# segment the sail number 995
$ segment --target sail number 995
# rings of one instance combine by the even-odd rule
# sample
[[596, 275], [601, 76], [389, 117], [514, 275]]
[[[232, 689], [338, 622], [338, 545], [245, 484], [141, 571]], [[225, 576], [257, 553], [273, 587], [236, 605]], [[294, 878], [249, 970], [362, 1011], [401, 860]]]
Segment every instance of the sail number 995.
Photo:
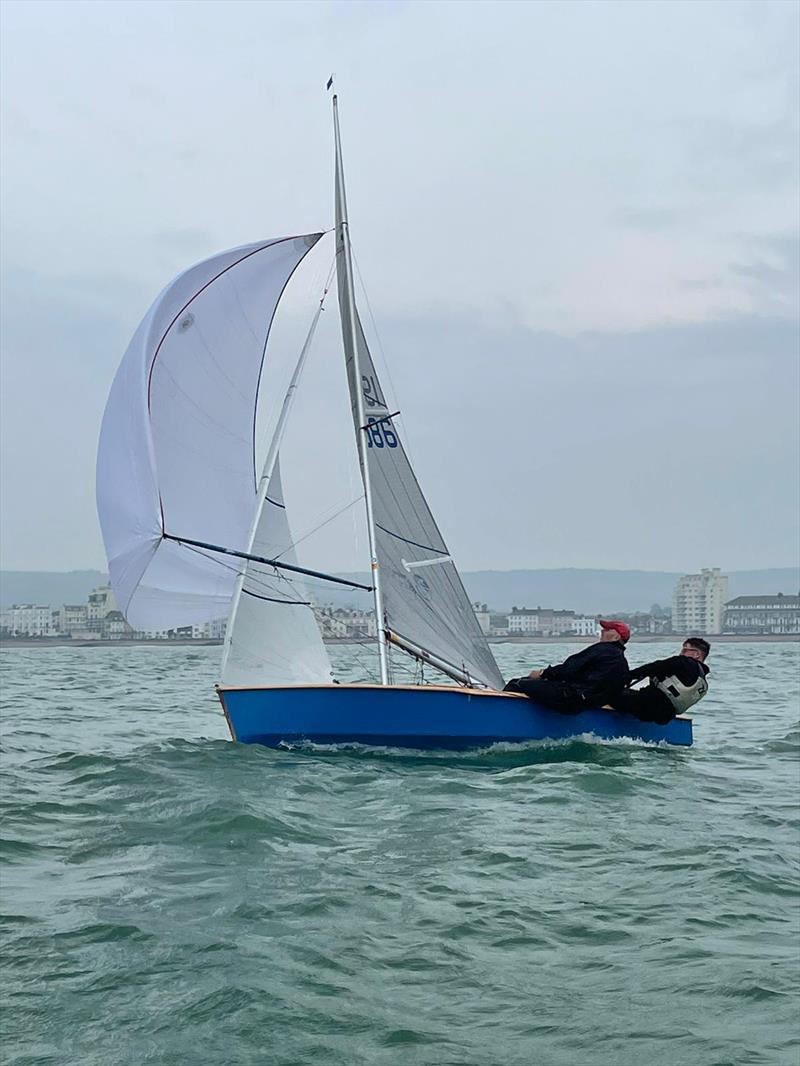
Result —
[[397, 447], [398, 441], [388, 421], [369, 417], [366, 433], [367, 437], [367, 443], [369, 448], [375, 447], [380, 448], [386, 447], [393, 448]]

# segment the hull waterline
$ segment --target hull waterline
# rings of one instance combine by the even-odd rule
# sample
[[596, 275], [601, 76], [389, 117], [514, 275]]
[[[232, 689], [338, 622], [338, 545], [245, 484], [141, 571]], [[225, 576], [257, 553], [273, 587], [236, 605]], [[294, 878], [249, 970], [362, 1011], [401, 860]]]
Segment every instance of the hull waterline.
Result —
[[692, 745], [692, 720], [681, 716], [662, 726], [598, 707], [573, 715], [564, 715], [535, 704], [524, 696], [462, 688], [426, 686], [329, 685], [321, 686], [270, 688], [221, 688], [217, 690], [233, 740], [272, 747], [298, 743], [350, 743], [418, 749], [469, 750], [500, 742], [518, 743], [532, 740], [561, 739], [588, 734], [607, 740], [626, 738], [684, 746]]

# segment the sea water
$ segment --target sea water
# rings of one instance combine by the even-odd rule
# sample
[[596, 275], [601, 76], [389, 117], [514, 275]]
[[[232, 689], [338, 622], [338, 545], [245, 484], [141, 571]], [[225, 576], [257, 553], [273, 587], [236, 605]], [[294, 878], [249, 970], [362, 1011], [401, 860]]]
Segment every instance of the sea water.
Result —
[[[197, 1064], [500, 1066], [794, 1066], [798, 1061], [800, 731], [797, 644], [739, 643], [713, 647], [710, 696], [696, 709], [694, 749], [582, 740], [452, 754], [328, 748], [276, 751], [230, 743], [213, 689], [220, 648], [173, 647], [10, 649], [3, 654], [2, 929], [3, 1004], [0, 1056], [4, 1064]], [[575, 646], [498, 645], [494, 648], [505, 676], [561, 659]], [[331, 649], [340, 677], [366, 680], [374, 670], [374, 650], [350, 646]], [[668, 645], [631, 645], [633, 664], [668, 654]]]

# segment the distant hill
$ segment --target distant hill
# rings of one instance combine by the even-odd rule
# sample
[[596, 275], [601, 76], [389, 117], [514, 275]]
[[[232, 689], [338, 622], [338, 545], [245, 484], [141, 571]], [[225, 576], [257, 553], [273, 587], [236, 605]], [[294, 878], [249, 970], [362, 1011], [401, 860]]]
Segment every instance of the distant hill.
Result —
[[[552, 570], [480, 571], [463, 573], [467, 592], [474, 601], [484, 602], [498, 612], [510, 610], [512, 606], [566, 608], [589, 614], [621, 612], [646, 611], [654, 604], [669, 606], [679, 573], [625, 570], [558, 569]], [[62, 572], [0, 571], [0, 605], [29, 602], [59, 606], [64, 603], [83, 603], [93, 588], [108, 580], [101, 570]], [[800, 571], [793, 568], [770, 569], [730, 572], [729, 577], [729, 596], [784, 593], [797, 594], [800, 587]], [[338, 606], [355, 605], [369, 607], [371, 595], [315, 582], [314, 593], [318, 602]], [[367, 580], [366, 574], [349, 574], [342, 576], [363, 582]]]
[[[558, 569], [553, 570], [489, 571], [471, 572], [463, 575], [465, 586], [471, 598], [504, 612], [512, 607], [563, 607], [587, 613], [647, 611], [654, 603], [667, 607], [671, 605], [674, 586], [682, 574], [669, 572], [627, 571], [583, 569]], [[784, 593], [797, 594], [800, 587], [800, 571], [789, 567], [761, 570], [729, 572], [729, 596]]]
[[[533, 608], [537, 607], [566, 608], [589, 614], [621, 612], [648, 611], [655, 603], [667, 608], [671, 605], [673, 589], [681, 574], [672, 572], [584, 569], [555, 569], [549, 570], [482, 571], [462, 573], [466, 590], [473, 601], [485, 602], [490, 608], [499, 612], [509, 611], [513, 606]], [[800, 570], [791, 568], [729, 572], [729, 596], [784, 593], [797, 594], [800, 587]], [[353, 603], [368, 605], [370, 595], [320, 586], [314, 590], [319, 602], [342, 606]], [[343, 576], [363, 582], [367, 582], [367, 575], [350, 573]]]

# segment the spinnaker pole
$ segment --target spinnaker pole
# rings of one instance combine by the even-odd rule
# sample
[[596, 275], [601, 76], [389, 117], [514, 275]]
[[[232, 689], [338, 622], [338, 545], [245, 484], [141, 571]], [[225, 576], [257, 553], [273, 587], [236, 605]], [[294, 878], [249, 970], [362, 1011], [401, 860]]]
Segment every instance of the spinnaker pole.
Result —
[[[356, 429], [361, 472], [365, 490], [366, 515], [377, 632], [381, 685], [388, 685], [388, 667], [383, 604], [377, 549], [370, 474], [367, 453], [366, 423], [358, 351], [357, 318], [354, 293], [352, 259], [345, 190], [338, 112], [338, 99], [334, 93], [333, 99], [336, 169], [336, 206], [337, 270], [341, 269], [342, 292], [346, 303], [348, 323], [343, 323], [343, 338], [346, 357], [353, 359], [353, 379], [351, 385], [356, 406]], [[341, 240], [341, 263], [339, 259], [339, 244]]]
[[373, 591], [373, 587], [322, 572], [287, 563], [280, 560], [238, 550], [200, 540], [163, 533], [161, 539], [241, 559], [258, 562], [274, 568], [312, 577], [353, 588], [357, 588], [366, 591]]

